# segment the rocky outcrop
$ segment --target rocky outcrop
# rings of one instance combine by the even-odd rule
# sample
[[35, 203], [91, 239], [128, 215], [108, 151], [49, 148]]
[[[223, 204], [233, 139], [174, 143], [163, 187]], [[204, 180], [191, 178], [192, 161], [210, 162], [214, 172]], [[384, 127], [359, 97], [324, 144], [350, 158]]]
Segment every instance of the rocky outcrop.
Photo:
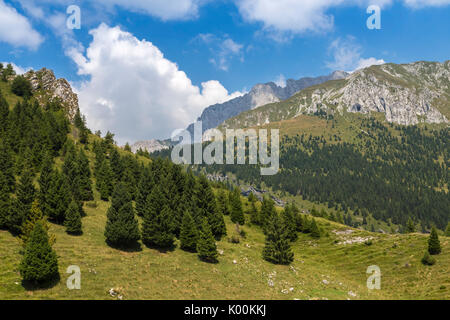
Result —
[[131, 147], [132, 152], [135, 153], [140, 149], [148, 151], [150, 153], [167, 149], [169, 149], [169, 146], [165, 143], [167, 142], [157, 140], [155, 139], [151, 139], [153, 140], [141, 141], [135, 142]]
[[387, 122], [405, 125], [413, 125], [421, 122], [432, 123], [447, 123], [450, 115], [450, 60], [444, 63], [430, 62], [418, 62], [405, 65], [387, 64], [379, 66], [373, 66], [357, 71], [343, 80], [331, 81], [302, 90], [282, 103], [270, 104], [242, 114], [226, 121], [222, 126], [228, 128], [244, 128], [294, 118], [302, 114], [325, 113], [329, 115], [344, 114], [344, 112], [369, 114], [373, 112], [384, 113]]
[[[203, 131], [216, 127], [226, 120], [239, 114], [245, 111], [251, 110], [267, 104], [281, 101], [287, 99], [299, 91], [305, 88], [323, 83], [330, 80], [342, 79], [348, 76], [347, 72], [337, 71], [329, 75], [312, 78], [308, 77], [297, 80], [290, 79], [286, 81], [286, 87], [281, 87], [272, 82], [262, 84], [258, 84], [253, 87], [250, 92], [244, 95], [220, 104], [213, 105], [205, 109], [202, 114], [197, 121], [202, 121]], [[192, 123], [187, 129], [192, 135], [194, 131], [194, 127]]]
[[30, 81], [35, 96], [39, 102], [43, 105], [48, 102], [58, 101], [62, 103], [67, 113], [68, 118], [73, 121], [79, 107], [77, 94], [74, 93], [68, 81], [62, 78], [58, 79], [57, 80], [53, 72], [54, 71], [44, 68], [36, 72], [32, 70], [23, 75]]

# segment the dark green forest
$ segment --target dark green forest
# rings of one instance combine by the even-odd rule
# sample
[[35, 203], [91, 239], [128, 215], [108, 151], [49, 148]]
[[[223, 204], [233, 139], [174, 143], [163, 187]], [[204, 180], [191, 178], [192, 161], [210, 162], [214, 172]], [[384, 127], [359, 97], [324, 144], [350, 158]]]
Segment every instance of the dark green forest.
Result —
[[[343, 142], [340, 136], [316, 136], [308, 135], [284, 136], [280, 142], [280, 172], [272, 176], [261, 176], [259, 165], [202, 165], [202, 169], [209, 173], [232, 173], [240, 180], [258, 187], [264, 185], [275, 191], [285, 191], [292, 195], [300, 195], [303, 199], [318, 203], [325, 203], [330, 208], [347, 212], [352, 209], [356, 214], [369, 212], [375, 219], [386, 221], [390, 219], [394, 224], [406, 225], [409, 218], [421, 223], [428, 230], [434, 225], [443, 230], [446, 226], [450, 217], [450, 197], [448, 191], [450, 151], [449, 144], [450, 138], [448, 128], [438, 130], [408, 126], [386, 125], [370, 117], [362, 121], [356, 143]], [[170, 150], [165, 150], [153, 155], [165, 157], [170, 156]]]

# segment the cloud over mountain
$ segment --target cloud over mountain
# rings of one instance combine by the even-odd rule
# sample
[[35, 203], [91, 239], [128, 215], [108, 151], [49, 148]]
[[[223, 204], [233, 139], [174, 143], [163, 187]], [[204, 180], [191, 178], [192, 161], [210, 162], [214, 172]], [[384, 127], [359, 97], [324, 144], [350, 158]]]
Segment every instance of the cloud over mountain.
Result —
[[130, 33], [122, 31], [120, 27], [110, 27], [102, 23], [98, 28], [90, 31], [93, 39], [85, 53], [75, 50], [70, 51], [70, 56], [77, 65], [79, 74], [88, 76], [89, 80], [84, 81], [78, 88], [81, 109], [87, 116], [89, 126], [94, 129], [107, 130], [113, 130], [117, 135], [119, 142], [131, 141], [153, 138], [164, 138], [170, 135], [173, 130], [185, 127], [197, 117], [204, 108], [212, 104], [224, 102], [242, 94], [238, 92], [231, 94], [217, 81], [209, 81], [201, 83], [201, 88], [194, 85], [185, 73], [178, 68], [177, 64], [165, 58], [163, 54], [155, 45], [148, 41], [138, 39]]

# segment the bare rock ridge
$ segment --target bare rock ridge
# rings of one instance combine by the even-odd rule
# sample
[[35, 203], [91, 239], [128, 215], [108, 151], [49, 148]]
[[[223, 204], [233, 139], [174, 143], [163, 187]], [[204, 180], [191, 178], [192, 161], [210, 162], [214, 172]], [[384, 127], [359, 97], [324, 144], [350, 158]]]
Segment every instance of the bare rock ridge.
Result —
[[48, 101], [50, 102], [57, 101], [61, 102], [65, 109], [68, 117], [71, 122], [74, 118], [79, 107], [77, 94], [75, 94], [67, 80], [62, 78], [56, 79], [53, 71], [45, 68], [40, 69], [42, 70], [36, 71], [31, 70], [24, 74], [24, 77], [30, 81], [33, 92], [38, 101], [43, 105]]
[[132, 152], [135, 153], [140, 149], [144, 151], [146, 150], [150, 153], [163, 150], [169, 148], [169, 147], [164, 141], [160, 141], [155, 139], [151, 139], [153, 140], [141, 141], [135, 142], [131, 147]]
[[402, 125], [414, 125], [422, 122], [429, 123], [448, 123], [450, 116], [450, 60], [443, 63], [422, 61], [404, 65], [390, 64], [369, 67], [355, 72], [344, 79], [335, 81], [329, 81], [322, 84], [304, 89], [281, 103], [273, 103], [245, 112], [223, 122], [223, 128], [244, 128], [294, 118], [302, 114], [311, 114], [322, 112], [333, 115], [342, 115], [346, 113], [356, 113], [369, 114], [373, 112], [384, 113], [386, 121]]
[[[329, 75], [312, 78], [308, 77], [297, 80], [290, 79], [286, 81], [286, 87], [281, 87], [272, 82], [262, 84], [258, 84], [253, 87], [250, 92], [240, 97], [233, 99], [221, 104], [216, 104], [206, 108], [198, 119], [198, 121], [202, 121], [203, 132], [209, 129], [215, 128], [226, 120], [239, 114], [245, 111], [251, 110], [267, 104], [281, 101], [289, 98], [297, 92], [308, 87], [320, 84], [332, 80], [345, 79], [349, 74], [342, 71], [336, 71]], [[193, 123], [187, 129], [192, 135], [194, 131]]]

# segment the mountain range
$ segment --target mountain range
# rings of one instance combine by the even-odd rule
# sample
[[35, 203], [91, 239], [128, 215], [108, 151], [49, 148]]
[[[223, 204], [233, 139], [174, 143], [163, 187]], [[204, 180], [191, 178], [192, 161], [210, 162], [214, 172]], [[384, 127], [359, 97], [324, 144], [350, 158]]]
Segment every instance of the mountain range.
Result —
[[365, 114], [378, 113], [382, 114], [387, 122], [403, 125], [414, 125], [420, 123], [447, 123], [450, 116], [450, 60], [443, 63], [422, 61], [404, 65], [388, 64], [373, 66], [356, 71], [344, 79], [330, 81], [304, 89], [285, 101], [267, 104], [256, 109], [247, 111], [225, 121], [222, 127], [229, 128], [246, 128], [295, 118], [302, 114], [310, 114], [345, 115], [345, 113], [360, 113]]

